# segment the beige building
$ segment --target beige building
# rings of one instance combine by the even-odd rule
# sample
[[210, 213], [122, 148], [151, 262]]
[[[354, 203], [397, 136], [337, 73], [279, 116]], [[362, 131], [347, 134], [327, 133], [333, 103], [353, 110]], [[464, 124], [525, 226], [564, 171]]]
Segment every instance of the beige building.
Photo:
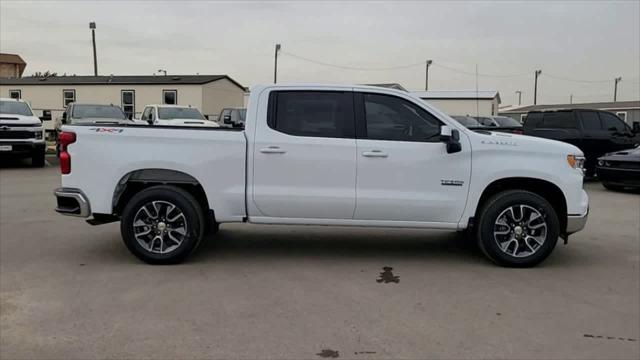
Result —
[[488, 116], [498, 115], [498, 107], [501, 102], [499, 92], [494, 90], [482, 90], [478, 91], [472, 90], [439, 90], [437, 91], [412, 91], [412, 94], [416, 95], [442, 111], [450, 115]]
[[0, 53], [0, 77], [13, 78], [17, 78], [21, 77], [26, 67], [26, 63], [19, 55], [13, 54]]
[[245, 88], [227, 75], [157, 75], [153, 76], [59, 76], [44, 78], [31, 77], [17, 78], [0, 78], [0, 97], [22, 98], [29, 102], [39, 117], [43, 111], [49, 110], [54, 119], [60, 116], [69, 102], [119, 105], [130, 116], [139, 117], [146, 104], [169, 104], [190, 105], [199, 109], [211, 119], [216, 119], [223, 107], [242, 107]]

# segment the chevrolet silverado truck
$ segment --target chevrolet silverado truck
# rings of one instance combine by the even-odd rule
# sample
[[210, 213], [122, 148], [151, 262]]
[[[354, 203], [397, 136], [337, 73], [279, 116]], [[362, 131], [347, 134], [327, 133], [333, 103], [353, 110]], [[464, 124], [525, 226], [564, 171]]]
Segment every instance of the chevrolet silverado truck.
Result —
[[142, 114], [140, 120], [146, 122], [150, 125], [186, 126], [219, 127], [219, 125], [216, 121], [209, 120], [195, 107], [179, 105], [146, 105]]
[[35, 116], [29, 104], [23, 100], [18, 99], [0, 98], [0, 156], [8, 156], [16, 158], [31, 158], [32, 166], [37, 167], [44, 167], [45, 161], [46, 143], [44, 137], [44, 129], [41, 119]]
[[353, 226], [440, 229], [469, 233], [489, 259], [502, 266], [527, 267], [538, 264], [550, 255], [560, 237], [566, 239], [586, 225], [589, 198], [583, 188], [583, 153], [575, 146], [561, 142], [512, 134], [471, 131], [434, 107], [406, 92], [367, 86], [277, 84], [252, 88], [244, 128], [225, 128], [119, 125], [65, 125], [60, 136], [62, 187], [55, 190], [58, 213], [88, 218], [91, 225], [120, 220], [121, 235], [127, 248], [140, 259], [151, 264], [180, 263], [197, 248], [206, 232], [213, 233], [221, 223], [244, 222], [266, 224]]

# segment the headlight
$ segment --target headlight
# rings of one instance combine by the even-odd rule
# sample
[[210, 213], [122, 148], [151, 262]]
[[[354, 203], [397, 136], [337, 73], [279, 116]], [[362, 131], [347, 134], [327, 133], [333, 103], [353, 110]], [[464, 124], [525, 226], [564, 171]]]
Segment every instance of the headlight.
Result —
[[598, 160], [598, 166], [603, 166], [604, 165], [604, 161], [602, 160]]
[[584, 156], [576, 155], [568, 155], [567, 157], [567, 161], [570, 167], [574, 168], [575, 169], [583, 170], [584, 168], [585, 157]]
[[40, 140], [43, 139], [43, 130], [38, 130], [40, 131], [35, 132], [35, 138], [36, 140]]

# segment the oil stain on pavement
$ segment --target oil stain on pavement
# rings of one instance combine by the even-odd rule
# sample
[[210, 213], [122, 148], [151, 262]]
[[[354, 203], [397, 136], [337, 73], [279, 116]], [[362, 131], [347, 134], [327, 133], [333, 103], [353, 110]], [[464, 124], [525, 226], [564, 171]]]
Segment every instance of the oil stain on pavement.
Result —
[[375, 280], [379, 283], [399, 283], [399, 276], [395, 276], [392, 271], [394, 269], [391, 267], [383, 267], [383, 272], [380, 273], [380, 277]]
[[322, 352], [315, 354], [318, 356], [324, 358], [338, 358], [339, 356], [339, 352], [335, 350], [328, 349], [324, 349], [320, 351]]

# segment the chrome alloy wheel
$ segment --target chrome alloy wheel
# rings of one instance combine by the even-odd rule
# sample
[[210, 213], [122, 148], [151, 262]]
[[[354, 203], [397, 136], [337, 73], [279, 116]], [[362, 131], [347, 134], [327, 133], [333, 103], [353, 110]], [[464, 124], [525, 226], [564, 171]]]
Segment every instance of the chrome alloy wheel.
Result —
[[139, 245], [149, 252], [160, 254], [170, 253], [181, 245], [187, 234], [187, 223], [186, 218], [182, 210], [175, 205], [167, 201], [154, 201], [147, 203], [138, 210], [134, 218], [133, 225], [134, 235]]
[[537, 252], [543, 245], [547, 236], [547, 224], [544, 216], [536, 209], [527, 205], [520, 204], [511, 206], [500, 213], [494, 225], [494, 239], [501, 250], [506, 254], [515, 257], [527, 257]]

